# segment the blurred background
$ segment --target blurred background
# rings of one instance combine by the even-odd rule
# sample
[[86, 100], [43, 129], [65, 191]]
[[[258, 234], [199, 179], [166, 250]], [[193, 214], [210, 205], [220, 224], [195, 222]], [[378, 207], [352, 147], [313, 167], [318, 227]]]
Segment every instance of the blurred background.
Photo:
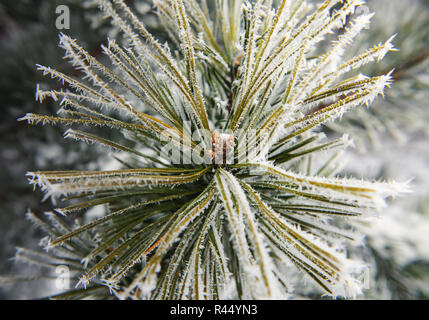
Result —
[[[361, 9], [376, 12], [371, 29], [366, 31], [350, 49], [351, 55], [370, 47], [397, 33], [394, 43], [400, 51], [389, 54], [381, 64], [374, 64], [362, 72], [367, 75], [386, 73], [395, 68], [393, 75], [395, 82], [384, 98], [378, 99], [369, 109], [363, 108], [347, 115], [340, 121], [325, 127], [328, 136], [345, 132], [350, 133], [357, 147], [347, 151], [345, 156], [348, 161], [343, 170], [344, 174], [370, 179], [386, 178], [401, 181], [412, 179], [413, 193], [403, 198], [394, 200], [389, 208], [368, 229], [365, 240], [366, 250], [354, 253], [372, 265], [370, 287], [365, 293], [364, 299], [429, 299], [429, 293], [429, 26], [429, 0], [371, 0]], [[19, 274], [30, 278], [40, 273], [40, 269], [28, 264], [17, 263], [13, 259], [17, 246], [37, 250], [43, 234], [25, 218], [29, 208], [42, 219], [43, 213], [53, 209], [50, 200], [44, 201], [42, 193], [28, 185], [25, 173], [32, 170], [92, 170], [105, 156], [87, 145], [63, 140], [64, 130], [48, 126], [30, 126], [16, 120], [27, 113], [55, 114], [57, 107], [50, 99], [42, 104], [35, 101], [34, 96], [37, 82], [44, 88], [59, 86], [57, 82], [48, 80], [36, 71], [36, 64], [50, 66], [66, 74], [77, 75], [62, 59], [63, 51], [57, 47], [59, 32], [63, 32], [78, 40], [95, 57], [101, 54], [100, 45], [106, 42], [107, 37], [119, 36], [117, 31], [103, 18], [92, 0], [0, 0], [0, 171], [0, 275]], [[9, 284], [0, 288], [0, 299], [27, 299], [45, 296], [52, 291], [45, 281], [35, 281]], [[164, 35], [157, 24], [150, 0], [128, 0], [128, 4], [132, 6], [156, 36], [163, 39]], [[56, 8], [65, 4], [70, 10], [70, 29], [58, 30]]]

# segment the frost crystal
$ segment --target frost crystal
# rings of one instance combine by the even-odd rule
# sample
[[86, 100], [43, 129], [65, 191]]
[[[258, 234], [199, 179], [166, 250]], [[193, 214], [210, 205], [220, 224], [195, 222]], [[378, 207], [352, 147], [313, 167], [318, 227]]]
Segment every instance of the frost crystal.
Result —
[[[29, 172], [30, 182], [45, 191], [47, 197], [56, 197], [71, 202], [56, 211], [66, 215], [100, 205], [105, 206], [105, 214], [81, 226], [66, 228], [56, 221], [50, 229], [52, 251], [65, 250], [82, 262], [77, 268], [83, 297], [104, 289], [119, 298], [148, 299], [217, 299], [225, 297], [274, 299], [289, 297], [292, 292], [284, 272], [286, 263], [292, 263], [330, 296], [356, 297], [362, 290], [357, 278], [361, 265], [347, 258], [343, 243], [362, 237], [348, 226], [348, 221], [363, 219], [386, 206], [385, 199], [407, 190], [405, 184], [374, 182], [333, 176], [335, 156], [317, 169], [298, 170], [299, 164], [310, 163], [312, 158], [350, 145], [348, 137], [327, 141], [318, 130], [320, 125], [341, 117], [349, 110], [371, 104], [391, 83], [391, 73], [369, 77], [350, 74], [367, 64], [380, 61], [393, 47], [393, 37], [351, 58], [344, 58], [346, 50], [358, 34], [368, 27], [372, 15], [356, 15], [356, 10], [366, 2], [359, 0], [339, 1], [327, 0], [315, 6], [303, 0], [284, 0], [275, 5], [270, 1], [214, 0], [209, 4], [192, 0], [156, 0], [155, 4], [160, 20], [171, 38], [163, 45], [153, 36], [122, 0], [99, 0], [99, 6], [128, 40], [128, 48], [110, 39], [103, 51], [111, 64], [103, 64], [67, 35], [60, 34], [60, 47], [65, 50], [65, 57], [82, 75], [81, 80], [44, 66], [37, 67], [43, 74], [60, 80], [66, 89], [45, 91], [37, 87], [36, 98], [40, 101], [49, 97], [59, 102], [61, 108], [58, 116], [28, 114], [21, 119], [32, 123], [72, 125], [83, 129], [69, 129], [64, 137], [110, 148], [115, 151], [123, 168], [118, 170]], [[114, 130], [113, 138], [101, 137], [84, 130], [88, 125]], [[336, 40], [323, 50], [322, 42], [334, 35]]]

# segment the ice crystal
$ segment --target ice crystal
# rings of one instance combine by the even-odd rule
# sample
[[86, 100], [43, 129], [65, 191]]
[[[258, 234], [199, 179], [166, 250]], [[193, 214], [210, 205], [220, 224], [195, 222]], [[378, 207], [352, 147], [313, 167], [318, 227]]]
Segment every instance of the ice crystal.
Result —
[[[362, 290], [357, 275], [361, 267], [349, 259], [344, 249], [344, 241], [360, 237], [347, 228], [341, 229], [351, 219], [362, 219], [385, 207], [385, 199], [407, 190], [407, 185], [390, 182], [372, 182], [342, 177], [327, 177], [332, 158], [316, 173], [296, 171], [296, 164], [327, 151], [347, 146], [351, 141], [345, 138], [325, 142], [318, 129], [321, 124], [334, 120], [353, 108], [371, 104], [391, 83], [391, 72], [373, 77], [349, 75], [366, 64], [377, 62], [394, 49], [392, 37], [351, 58], [344, 58], [346, 49], [357, 35], [368, 26], [371, 15], [355, 15], [356, 10], [366, 2], [359, 0], [340, 1], [328, 0], [314, 5], [306, 1], [232, 0], [198, 1], [192, 0], [156, 0], [155, 4], [160, 20], [171, 38], [166, 44], [158, 41], [122, 0], [98, 0], [101, 10], [127, 38], [130, 46], [122, 46], [111, 39], [102, 50], [111, 63], [104, 63], [92, 56], [75, 40], [64, 34], [60, 34], [60, 47], [65, 50], [65, 57], [82, 75], [80, 80], [49, 67], [38, 66], [43, 74], [59, 80], [66, 89], [44, 90], [37, 88], [36, 99], [52, 98], [60, 104], [58, 116], [28, 114], [20, 119], [33, 123], [80, 126], [82, 130], [68, 129], [65, 137], [106, 146], [123, 155], [121, 170], [29, 172], [30, 182], [45, 191], [47, 196], [74, 202], [55, 210], [65, 216], [98, 205], [105, 205], [106, 215], [74, 228], [60, 227], [58, 218], [51, 213], [52, 227], [48, 227], [51, 251], [61, 250], [78, 257], [82, 263], [75, 265], [82, 287], [76, 292], [63, 293], [60, 297], [93, 295], [110, 292], [119, 298], [154, 299], [284, 298], [292, 294], [283, 265], [288, 261], [314, 280], [328, 296], [356, 297]], [[120, 133], [114, 141], [88, 132], [87, 126], [105, 127]], [[339, 36], [324, 53], [317, 53], [320, 44], [333, 34]]]

